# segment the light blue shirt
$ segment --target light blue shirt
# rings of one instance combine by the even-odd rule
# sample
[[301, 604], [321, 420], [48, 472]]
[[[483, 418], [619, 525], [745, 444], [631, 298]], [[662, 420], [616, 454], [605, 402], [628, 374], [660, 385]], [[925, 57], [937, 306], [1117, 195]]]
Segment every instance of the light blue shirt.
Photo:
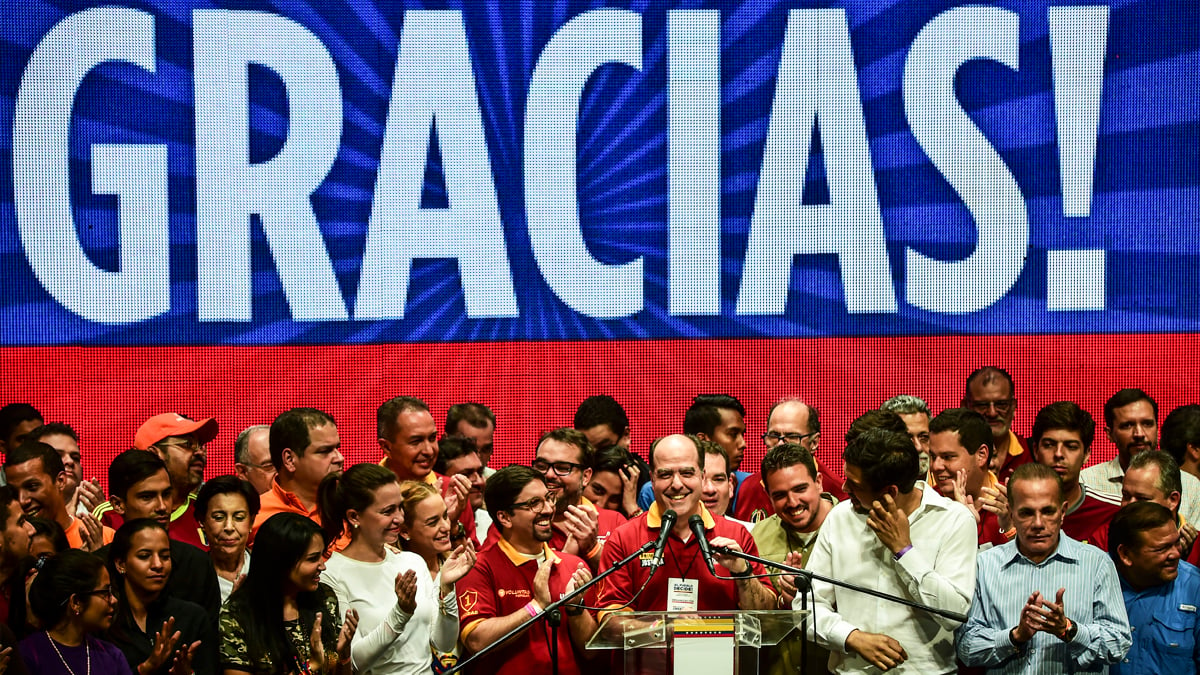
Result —
[[1182, 560], [1179, 564], [1178, 577], [1171, 583], [1136, 591], [1122, 578], [1123, 594], [1134, 637], [1132, 647], [1122, 661], [1112, 667], [1111, 675], [1158, 675], [1174, 673], [1200, 672], [1200, 619], [1196, 610], [1200, 602], [1200, 570]]
[[[968, 666], [983, 666], [993, 673], [1107, 673], [1109, 665], [1122, 659], [1131, 646], [1131, 633], [1118, 577], [1111, 559], [1098, 548], [1082, 544], [1062, 533], [1056, 551], [1038, 565], [1018, 552], [1016, 540], [978, 554], [975, 592], [966, 623], [956, 633], [956, 647], [959, 658]], [[1038, 590], [1047, 601], [1054, 602], [1059, 588], [1065, 588], [1064, 601], [1066, 615], [1078, 630], [1070, 643], [1039, 630], [1025, 646], [1017, 647], [1011, 641], [1009, 632], [1018, 625], [1021, 612], [1031, 594]]]

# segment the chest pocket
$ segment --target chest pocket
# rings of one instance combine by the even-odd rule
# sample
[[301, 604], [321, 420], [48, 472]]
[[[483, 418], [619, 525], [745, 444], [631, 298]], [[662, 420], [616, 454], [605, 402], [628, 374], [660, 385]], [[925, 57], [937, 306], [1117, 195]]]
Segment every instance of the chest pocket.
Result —
[[1195, 648], [1195, 629], [1197, 618], [1195, 614], [1184, 613], [1177, 610], [1171, 610], [1161, 615], [1155, 615], [1147, 628], [1147, 634], [1142, 637], [1150, 642], [1146, 647], [1155, 651], [1159, 657], [1159, 663], [1165, 668], [1164, 672], [1187, 672], [1192, 668]]

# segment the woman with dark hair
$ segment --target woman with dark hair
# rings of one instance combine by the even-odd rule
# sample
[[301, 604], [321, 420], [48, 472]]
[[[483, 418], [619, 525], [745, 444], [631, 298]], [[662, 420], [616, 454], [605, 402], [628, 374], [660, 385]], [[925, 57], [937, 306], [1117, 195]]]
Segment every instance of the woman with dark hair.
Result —
[[250, 554], [247, 548], [251, 526], [260, 508], [260, 497], [251, 484], [234, 476], [220, 476], [204, 483], [201, 487], [195, 502], [195, 515], [206, 536], [209, 546], [209, 554], [216, 570], [222, 603], [225, 602], [249, 569]]
[[455, 583], [474, 565], [475, 553], [469, 541], [454, 551], [446, 561], [431, 568], [419, 554], [389, 550], [397, 541], [404, 522], [401, 487], [392, 471], [375, 464], [357, 464], [340, 476], [328, 475], [321, 483], [319, 495], [327, 539], [336, 541], [348, 525], [351, 541], [342, 551], [333, 554], [328, 563], [328, 579], [342, 607], [353, 607], [360, 615], [360, 629], [351, 646], [355, 672], [369, 675], [430, 674], [434, 650], [450, 653], [456, 645], [459, 626]]
[[352, 610], [347, 611], [342, 624], [336, 594], [319, 579], [325, 567], [323, 558], [327, 543], [320, 527], [308, 518], [294, 513], [277, 513], [264, 522], [255, 537], [255, 552], [246, 578], [222, 608], [220, 616], [220, 661], [226, 675], [288, 675], [313, 673], [347, 675], [351, 674], [350, 647], [357, 623], [357, 614]]
[[96, 637], [111, 626], [116, 600], [110, 582], [110, 576], [102, 561], [94, 555], [81, 550], [68, 550], [54, 557], [47, 558], [31, 586], [29, 594], [30, 609], [47, 629], [33, 634], [20, 643], [20, 653], [29, 672], [35, 675], [82, 675], [89, 673], [112, 675], [131, 675], [131, 670], [124, 656], [116, 646]]
[[216, 638], [206, 611], [194, 603], [167, 595], [163, 591], [172, 572], [169, 537], [166, 528], [155, 519], [135, 519], [124, 523], [116, 532], [108, 551], [108, 569], [118, 596], [118, 608], [107, 637], [119, 647], [138, 675], [186, 675], [193, 671], [201, 675], [214, 675]]

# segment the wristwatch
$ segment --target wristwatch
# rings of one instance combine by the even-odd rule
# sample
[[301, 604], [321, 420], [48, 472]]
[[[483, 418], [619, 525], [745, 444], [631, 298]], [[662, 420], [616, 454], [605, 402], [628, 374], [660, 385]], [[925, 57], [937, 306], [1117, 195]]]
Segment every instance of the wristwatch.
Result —
[[752, 576], [752, 570], [751, 566], [747, 562], [747, 566], [743, 572], [738, 572], [730, 571], [730, 576], [737, 578], [748, 578]]

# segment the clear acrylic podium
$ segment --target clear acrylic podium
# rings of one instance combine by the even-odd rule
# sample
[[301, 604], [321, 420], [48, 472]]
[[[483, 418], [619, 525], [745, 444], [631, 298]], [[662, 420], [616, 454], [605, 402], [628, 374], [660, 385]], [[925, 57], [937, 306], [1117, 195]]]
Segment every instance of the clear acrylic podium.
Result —
[[798, 630], [808, 612], [788, 610], [685, 612], [615, 612], [607, 616], [586, 646], [590, 649], [621, 650], [625, 673], [673, 673], [677, 675], [726, 675], [758, 673], [759, 649], [777, 644], [793, 630]]

